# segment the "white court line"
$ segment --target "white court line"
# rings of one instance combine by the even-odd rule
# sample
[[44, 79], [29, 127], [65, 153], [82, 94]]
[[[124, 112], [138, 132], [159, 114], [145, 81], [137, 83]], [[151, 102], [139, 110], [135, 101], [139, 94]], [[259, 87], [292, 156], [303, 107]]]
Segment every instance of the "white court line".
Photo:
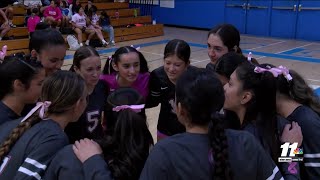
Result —
[[266, 57], [267, 56], [265, 56], [262, 56], [254, 59], [258, 60]]
[[247, 50], [252, 50], [256, 49], [261, 48], [272, 46], [278, 44], [280, 44], [288, 41], [279, 41], [281, 42], [272, 43], [265, 46], [261, 46], [249, 49]]
[[308, 44], [296, 47], [282, 51], [276, 53], [274, 54], [278, 54], [288, 51], [299, 48], [305, 47], [313, 44], [314, 43], [310, 43]]
[[320, 82], [320, 80], [312, 79], [305, 79], [309, 81]]

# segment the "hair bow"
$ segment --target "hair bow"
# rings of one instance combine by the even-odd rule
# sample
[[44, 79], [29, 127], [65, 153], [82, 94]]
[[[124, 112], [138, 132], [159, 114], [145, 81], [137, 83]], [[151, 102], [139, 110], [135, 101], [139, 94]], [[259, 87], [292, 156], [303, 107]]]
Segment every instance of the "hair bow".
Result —
[[255, 67], [254, 72], [259, 73], [265, 72], [267, 71], [272, 73], [274, 77], [277, 77], [282, 74], [287, 80], [288, 82], [292, 80], [292, 76], [289, 73], [289, 69], [287, 69], [287, 68], [283, 66], [278, 66], [280, 67], [267, 69], [259, 67]]
[[1, 48], [3, 49], [0, 51], [0, 60], [3, 61], [7, 53], [7, 45], [5, 45]]
[[38, 102], [34, 108], [20, 121], [23, 122], [29, 118], [31, 116], [40, 108], [39, 112], [39, 116], [42, 120], [43, 119], [45, 118], [45, 114], [51, 104], [51, 102], [50, 101], [47, 101], [43, 102]]
[[129, 109], [133, 110], [135, 112], [141, 112], [141, 108], [142, 109], [146, 106], [143, 104], [139, 105], [125, 105], [117, 106], [112, 109], [113, 111], [118, 112], [122, 110]]

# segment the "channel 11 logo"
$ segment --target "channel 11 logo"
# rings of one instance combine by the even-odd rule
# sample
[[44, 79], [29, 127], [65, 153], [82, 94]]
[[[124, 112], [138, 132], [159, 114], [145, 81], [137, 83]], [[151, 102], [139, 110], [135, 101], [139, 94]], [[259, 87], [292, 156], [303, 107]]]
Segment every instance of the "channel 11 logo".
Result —
[[[294, 162], [303, 161], [303, 157], [299, 157], [299, 156], [303, 155], [303, 150], [302, 148], [298, 148], [298, 143], [292, 143], [291, 146], [289, 142], [285, 142], [287, 143], [282, 144], [280, 148], [282, 149], [281, 155], [282, 156], [278, 158], [278, 162]], [[289, 148], [290, 150], [289, 156], [288, 157], [288, 152]]]

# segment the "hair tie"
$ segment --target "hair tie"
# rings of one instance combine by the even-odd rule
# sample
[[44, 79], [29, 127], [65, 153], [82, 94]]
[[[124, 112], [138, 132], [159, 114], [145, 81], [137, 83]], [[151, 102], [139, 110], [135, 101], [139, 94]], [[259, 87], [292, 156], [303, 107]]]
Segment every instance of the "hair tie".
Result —
[[122, 110], [129, 109], [130, 109], [137, 113], [142, 111], [140, 110], [143, 109], [145, 106], [145, 104], [140, 104], [142, 105], [125, 105], [117, 106], [112, 109], [113, 111], [118, 112]]
[[44, 119], [45, 115], [45, 114], [51, 104], [51, 102], [50, 101], [47, 101], [43, 102], [38, 102], [34, 108], [20, 121], [23, 122], [33, 115], [40, 107], [39, 113], [39, 117], [42, 119]]
[[3, 61], [7, 54], [7, 45], [5, 45], [1, 48], [3, 49], [0, 51], [0, 61]]
[[140, 50], [140, 46], [136, 48], [134, 46], [134, 45], [129, 46], [135, 48], [138, 52]]
[[247, 59], [251, 64], [252, 56], [252, 52], [249, 52]]

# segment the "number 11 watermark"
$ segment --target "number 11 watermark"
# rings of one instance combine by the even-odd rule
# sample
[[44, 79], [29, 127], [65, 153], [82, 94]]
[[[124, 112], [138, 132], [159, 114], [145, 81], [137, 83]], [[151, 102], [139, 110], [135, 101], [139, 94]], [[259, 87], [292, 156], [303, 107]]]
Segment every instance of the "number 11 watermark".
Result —
[[[282, 149], [281, 155], [282, 156], [278, 158], [278, 162], [298, 162], [303, 161], [303, 149], [302, 148], [298, 148], [298, 143], [292, 143], [291, 146], [289, 142], [287, 142], [283, 144], [279, 147]], [[290, 150], [289, 154], [288, 155], [289, 148]], [[299, 155], [302, 156], [302, 157], [299, 157]]]

